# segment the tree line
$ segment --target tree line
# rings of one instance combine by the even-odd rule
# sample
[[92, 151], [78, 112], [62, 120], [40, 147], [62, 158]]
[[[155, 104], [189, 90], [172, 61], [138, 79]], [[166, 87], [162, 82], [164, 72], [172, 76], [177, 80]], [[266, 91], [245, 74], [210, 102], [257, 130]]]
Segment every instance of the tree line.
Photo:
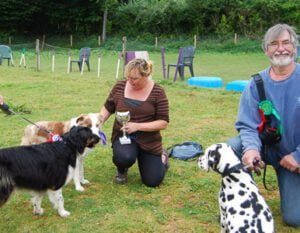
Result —
[[158, 36], [167, 35], [189, 34], [202, 35], [209, 35], [213, 34], [222, 36], [237, 33], [240, 35], [250, 37], [259, 35], [265, 31], [268, 27], [276, 23], [287, 23], [296, 27], [300, 25], [300, 6], [299, 1], [291, 0], [26, 0], [6, 0], [0, 2], [0, 35], [39, 35], [43, 34], [52, 35], [64, 35], [68, 34], [89, 35], [98, 34], [107, 35], [124, 35], [141, 36], [149, 34]]

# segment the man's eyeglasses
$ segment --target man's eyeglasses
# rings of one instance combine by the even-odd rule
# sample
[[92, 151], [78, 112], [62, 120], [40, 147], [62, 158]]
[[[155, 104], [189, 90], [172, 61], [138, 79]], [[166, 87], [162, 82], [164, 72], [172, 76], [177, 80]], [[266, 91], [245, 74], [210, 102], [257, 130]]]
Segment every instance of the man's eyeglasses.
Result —
[[285, 49], [290, 50], [294, 48], [294, 44], [290, 41], [281, 41], [283, 42], [273, 41], [275, 42], [270, 42], [272, 43], [268, 44], [268, 49], [271, 51], [276, 51], [280, 46], [280, 45]]

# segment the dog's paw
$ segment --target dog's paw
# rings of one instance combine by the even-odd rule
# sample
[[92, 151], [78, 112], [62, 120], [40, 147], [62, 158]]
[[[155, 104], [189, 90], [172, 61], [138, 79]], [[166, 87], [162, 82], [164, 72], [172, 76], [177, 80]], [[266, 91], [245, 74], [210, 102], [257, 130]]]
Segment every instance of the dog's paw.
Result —
[[44, 211], [44, 209], [42, 208], [34, 208], [33, 210], [33, 214], [38, 215], [43, 215]]
[[79, 182], [84, 185], [86, 184], [89, 184], [90, 182], [86, 179], [84, 179]]
[[58, 212], [61, 217], [65, 218], [69, 216], [70, 216], [70, 212], [65, 210], [62, 210]]
[[76, 191], [83, 192], [85, 190], [83, 186], [79, 185], [81, 186], [78, 185], [75, 187]]

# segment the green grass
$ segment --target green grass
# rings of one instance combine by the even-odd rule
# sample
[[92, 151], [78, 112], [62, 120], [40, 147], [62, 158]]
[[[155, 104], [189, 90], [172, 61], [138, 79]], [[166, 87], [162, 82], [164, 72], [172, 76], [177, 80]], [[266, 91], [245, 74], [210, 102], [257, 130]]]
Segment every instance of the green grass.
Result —
[[[30, 195], [26, 192], [16, 192], [0, 210], [0, 232], [35, 232], [48, 233], [57, 232], [61, 233], [70, 232], [103, 232], [107, 233], [128, 232], [219, 232], [217, 195], [220, 185], [220, 176], [212, 172], [208, 173], [199, 170], [194, 160], [185, 162], [171, 159], [171, 166], [162, 185], [153, 189], [144, 186], [141, 182], [136, 164], [129, 170], [129, 184], [120, 186], [113, 183], [115, 168], [111, 160], [110, 144], [106, 146], [98, 146], [85, 160], [85, 176], [91, 182], [83, 193], [75, 192], [73, 183], [64, 187], [65, 207], [72, 213], [68, 219], [62, 219], [56, 214], [46, 197], [43, 203], [45, 210], [44, 216], [33, 216], [30, 201]], [[19, 53], [15, 53], [15, 67], [9, 67], [4, 63], [0, 68], [0, 93], [6, 97], [6, 101], [18, 110], [26, 111], [22, 116], [34, 121], [43, 120], [67, 120], [82, 113], [97, 112], [103, 103], [115, 81], [117, 58], [117, 52], [103, 50], [101, 60], [101, 75], [97, 78], [97, 51], [93, 51], [91, 62], [92, 70], [81, 75], [75, 66], [73, 73], [67, 74], [67, 53], [57, 53], [55, 72], [51, 73], [51, 54], [45, 51], [41, 56], [41, 71], [36, 71], [34, 53], [29, 51], [27, 55], [27, 68], [18, 67]], [[160, 53], [151, 51], [150, 57], [154, 62], [154, 72], [153, 79], [164, 87], [170, 102], [170, 113], [171, 121], [167, 130], [162, 131], [165, 147], [188, 140], [196, 141], [206, 147], [213, 143], [226, 141], [230, 137], [236, 135], [234, 127], [240, 94], [219, 89], [210, 89], [191, 87], [182, 81], [163, 80]], [[204, 53], [197, 50], [194, 67], [196, 76], [218, 76], [223, 78], [225, 84], [231, 80], [248, 79], [250, 75], [268, 66], [268, 62], [262, 53], [242, 54], [218, 53]], [[6, 116], [0, 113], [0, 147], [14, 146], [20, 143], [23, 131], [27, 123], [18, 116]], [[274, 214], [277, 232], [282, 233], [298, 231], [283, 224], [280, 215], [278, 190], [268, 192], [263, 187], [261, 177], [254, 176]], [[269, 185], [276, 185], [275, 175], [270, 167], [267, 176]], [[177, 57], [176, 53], [169, 51], [166, 55], [166, 63], [174, 63]], [[104, 125], [104, 132], [110, 137], [112, 118]]]

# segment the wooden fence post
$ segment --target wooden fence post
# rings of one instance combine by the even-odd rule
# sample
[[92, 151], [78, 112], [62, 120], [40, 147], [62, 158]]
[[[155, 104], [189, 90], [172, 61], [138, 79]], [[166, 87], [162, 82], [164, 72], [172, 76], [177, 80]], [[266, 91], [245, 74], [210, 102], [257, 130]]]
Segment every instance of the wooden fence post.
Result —
[[162, 66], [163, 74], [163, 78], [166, 79], [166, 73], [165, 58], [165, 49], [163, 46], [161, 49]]
[[73, 45], [73, 37], [71, 33], [70, 38], [70, 47], [74, 46]]
[[26, 60], [25, 55], [26, 49], [24, 48], [22, 48], [21, 52], [21, 56], [19, 65], [20, 67], [23, 63], [23, 67], [26, 68]]
[[101, 44], [101, 36], [99, 34], [98, 39], [98, 45], [100, 48]]
[[42, 51], [44, 49], [45, 43], [45, 33], [42, 38]]
[[234, 44], [237, 44], [238, 40], [238, 36], [236, 32], [234, 35]]
[[126, 36], [123, 36], [122, 39], [122, 51], [121, 55], [123, 58], [123, 78], [124, 76], [125, 65], [126, 59], [126, 52], [127, 40]]
[[36, 39], [36, 59], [37, 71], [40, 71], [40, 48], [39, 39]]
[[182, 54], [183, 48], [180, 48], [179, 50], [179, 54], [176, 66], [176, 68], [174, 76], [173, 82], [175, 82], [177, 78], [177, 74], [179, 71], [179, 67], [180, 59]]
[[11, 41], [11, 37], [9, 35], [9, 41], [8, 42], [10, 46], [12, 42]]
[[122, 39], [122, 52], [123, 56], [125, 56], [126, 50], [127, 40], [126, 36], [123, 36]]
[[67, 70], [67, 74], [71, 73], [70, 72], [71, 66], [71, 50], [69, 50], [68, 53], [68, 59]]
[[194, 35], [194, 48], [198, 47], [197, 46], [197, 35]]
[[97, 76], [99, 79], [100, 75], [101, 61], [101, 54], [99, 49], [98, 58], [98, 65], [97, 69], [98, 73], [97, 71]]
[[53, 48], [52, 53], [52, 71], [54, 74], [55, 66], [55, 51]]
[[122, 53], [119, 53], [118, 56], [117, 67], [116, 72], [116, 76], [115, 77], [117, 81], [119, 74], [120, 61], [122, 57]]
[[156, 35], [155, 40], [155, 48], [157, 48], [158, 44], [158, 37]]

